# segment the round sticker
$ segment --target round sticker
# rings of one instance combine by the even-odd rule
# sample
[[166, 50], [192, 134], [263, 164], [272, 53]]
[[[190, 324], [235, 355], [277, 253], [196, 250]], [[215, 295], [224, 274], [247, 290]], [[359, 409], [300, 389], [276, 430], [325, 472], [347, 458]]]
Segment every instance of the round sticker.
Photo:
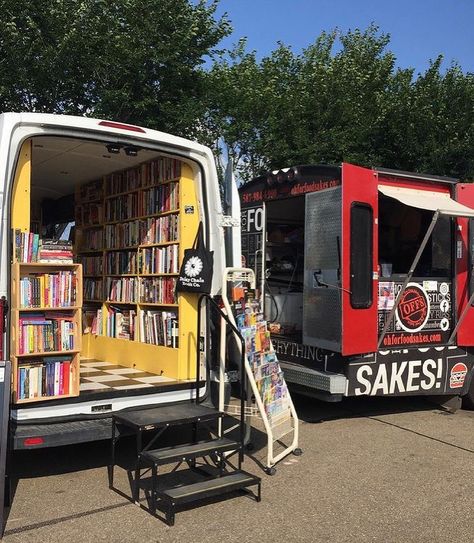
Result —
[[449, 320], [446, 318], [442, 318], [440, 322], [440, 327], [442, 331], [444, 331], [448, 330], [449, 326]]
[[402, 296], [396, 311], [397, 320], [403, 330], [410, 332], [416, 332], [422, 329], [428, 320], [430, 309], [430, 304], [428, 296], [425, 290], [419, 285], [415, 283], [408, 283], [407, 287]]
[[440, 294], [441, 294], [444, 296], [448, 293], [449, 289], [449, 287], [447, 283], [441, 283], [439, 289]]
[[445, 313], [449, 311], [450, 307], [449, 302], [445, 299], [443, 299], [440, 304], [440, 310]]

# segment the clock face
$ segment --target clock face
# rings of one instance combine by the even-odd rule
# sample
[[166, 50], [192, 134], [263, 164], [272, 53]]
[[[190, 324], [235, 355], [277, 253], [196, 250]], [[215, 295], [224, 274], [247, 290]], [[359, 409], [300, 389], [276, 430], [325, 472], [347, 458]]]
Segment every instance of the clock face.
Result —
[[198, 276], [201, 272], [203, 268], [203, 264], [202, 260], [198, 257], [197, 256], [193, 256], [186, 262], [184, 273], [189, 277], [194, 277]]

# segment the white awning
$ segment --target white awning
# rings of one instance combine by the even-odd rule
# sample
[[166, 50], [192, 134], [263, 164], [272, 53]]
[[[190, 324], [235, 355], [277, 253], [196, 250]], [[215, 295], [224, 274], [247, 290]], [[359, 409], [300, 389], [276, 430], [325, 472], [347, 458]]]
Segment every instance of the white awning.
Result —
[[474, 210], [464, 205], [457, 202], [450, 197], [448, 193], [443, 193], [427, 190], [422, 190], [409, 188], [384, 185], [379, 185], [378, 190], [386, 196], [393, 198], [406, 205], [424, 210], [437, 211], [445, 215], [465, 217], [470, 217], [474, 218]]

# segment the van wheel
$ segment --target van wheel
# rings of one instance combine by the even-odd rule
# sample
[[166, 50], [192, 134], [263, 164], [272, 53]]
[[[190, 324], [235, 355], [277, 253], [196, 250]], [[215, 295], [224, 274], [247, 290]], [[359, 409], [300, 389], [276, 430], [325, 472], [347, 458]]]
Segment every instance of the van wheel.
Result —
[[474, 410], [474, 374], [471, 378], [471, 380], [470, 385], [467, 393], [462, 398], [462, 405], [464, 409], [467, 409]]

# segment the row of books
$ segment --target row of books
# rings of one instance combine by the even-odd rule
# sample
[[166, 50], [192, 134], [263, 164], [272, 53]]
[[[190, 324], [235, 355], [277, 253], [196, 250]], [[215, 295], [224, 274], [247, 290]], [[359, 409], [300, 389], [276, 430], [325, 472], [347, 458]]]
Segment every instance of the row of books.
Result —
[[83, 267], [83, 275], [102, 275], [103, 271], [103, 259], [102, 255], [98, 256], [81, 256], [80, 261]]
[[140, 215], [139, 211], [138, 202], [139, 202], [138, 193], [129, 194], [106, 200], [105, 215], [105, 221], [110, 222], [121, 221], [136, 218]]
[[166, 157], [160, 157], [158, 159], [144, 163], [134, 168], [119, 172], [117, 172], [105, 177], [106, 195], [112, 195], [130, 191], [138, 188], [152, 185], [169, 180], [179, 178], [181, 174], [181, 161]]
[[[175, 297], [174, 293], [176, 282], [176, 278], [162, 277], [144, 278], [130, 277], [114, 278], [108, 277], [106, 280], [106, 286], [107, 300], [112, 302], [131, 303], [152, 303], [171, 304], [175, 303]], [[86, 297], [90, 300], [99, 299]]]
[[143, 249], [141, 251], [141, 261], [140, 263], [141, 273], [149, 274], [154, 273], [179, 273], [179, 245], [174, 244], [163, 247], [155, 247]]
[[142, 303], [155, 303], [172, 304], [176, 303], [175, 293], [176, 283], [176, 278], [164, 277], [155, 277], [151, 278], [141, 278], [139, 286], [139, 298]]
[[83, 333], [90, 333], [96, 335], [103, 335], [103, 324], [102, 309], [96, 307], [85, 305], [83, 309], [82, 321]]
[[84, 278], [83, 283], [83, 294], [85, 300], [96, 300], [100, 301], [103, 296], [103, 283], [102, 279], [88, 278]]
[[60, 271], [56, 272], [31, 274], [25, 276], [20, 279], [20, 308], [41, 307], [70, 307], [76, 305], [77, 297], [77, 277], [75, 272], [71, 271]]
[[60, 396], [70, 394], [71, 376], [71, 359], [62, 357], [45, 357], [32, 360], [29, 360], [28, 364], [18, 366], [18, 388], [17, 392], [18, 400], [38, 398], [52, 396]]
[[141, 341], [145, 343], [156, 345], [161, 345], [169, 347], [178, 347], [179, 334], [177, 313], [173, 312], [148, 310], [140, 312], [141, 326], [141, 332], [142, 334]]
[[72, 263], [73, 254], [72, 253], [72, 243], [66, 240], [40, 239], [39, 234], [31, 232], [23, 232], [19, 229], [15, 229], [14, 236], [14, 251], [16, 262], [31, 263], [39, 262], [44, 263], [54, 262], [63, 263]]
[[141, 245], [159, 243], [164, 243], [172, 241], [178, 241], [179, 237], [179, 214], [171, 214], [161, 217], [136, 220], [115, 224], [106, 225], [104, 233], [105, 237], [105, 246], [108, 248], [134, 247]]
[[80, 251], [100, 251], [104, 248], [103, 237], [103, 229], [102, 228], [98, 229], [91, 229], [85, 230], [81, 232], [82, 237]]
[[105, 237], [105, 246], [108, 248], [118, 248], [135, 247], [140, 244], [140, 219], [111, 225], [106, 225], [104, 233]]
[[138, 272], [137, 259], [137, 251], [113, 251], [107, 253], [105, 257], [105, 264], [106, 274], [113, 274], [117, 275], [128, 274], [135, 274]]
[[77, 205], [76, 203], [75, 210], [75, 216], [76, 226], [80, 227], [83, 226], [92, 226], [101, 224], [103, 220], [103, 206], [99, 203], [86, 203], [88, 204]]
[[98, 179], [84, 184], [79, 188], [76, 200], [81, 203], [86, 203], [92, 201], [96, 201], [101, 199], [103, 194], [103, 184], [102, 179]]
[[112, 278], [108, 277], [106, 280], [106, 285], [107, 299], [110, 301], [132, 303], [136, 303], [137, 299], [137, 294], [138, 278], [132, 277]]
[[124, 221], [144, 216], [157, 214], [179, 209], [179, 184], [175, 182], [158, 186], [138, 192], [134, 192], [112, 198], [106, 200], [105, 213], [105, 222], [111, 222]]
[[39, 262], [39, 243], [40, 239], [39, 234], [28, 232], [23, 232], [19, 229], [15, 229], [14, 236], [14, 246], [15, 260], [18, 262]]
[[150, 215], [179, 209], [179, 183], [170, 183], [165, 185], [160, 185], [144, 191], [139, 194], [139, 215]]
[[140, 221], [139, 234], [140, 245], [155, 243], [164, 243], [179, 240], [179, 214], [170, 214], [168, 215], [156, 218], [150, 218]]
[[135, 309], [125, 309], [112, 306], [108, 306], [105, 319], [106, 331], [106, 336], [120, 339], [133, 340], [135, 339], [136, 327], [136, 320], [137, 314]]
[[73, 350], [75, 342], [74, 333], [74, 327], [72, 315], [48, 313], [30, 313], [21, 315], [19, 319], [19, 331], [18, 346], [19, 354], [28, 354], [38, 352]]

